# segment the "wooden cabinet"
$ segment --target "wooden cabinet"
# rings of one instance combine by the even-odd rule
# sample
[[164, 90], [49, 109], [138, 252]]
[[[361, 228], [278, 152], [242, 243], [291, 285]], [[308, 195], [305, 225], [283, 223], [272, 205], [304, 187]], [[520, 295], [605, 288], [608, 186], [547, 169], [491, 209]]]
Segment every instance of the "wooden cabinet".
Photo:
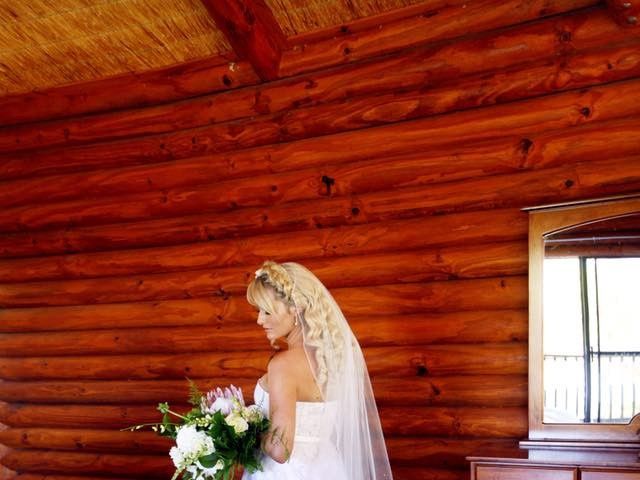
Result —
[[594, 470], [592, 469], [581, 469], [581, 479], [584, 480], [640, 480], [640, 471], [609, 470], [603, 469]]
[[486, 465], [476, 465], [475, 472], [472, 466], [472, 473], [471, 478], [477, 480], [577, 480], [577, 468], [566, 468], [562, 467], [554, 468], [536, 466], [532, 466]]
[[630, 449], [626, 451], [575, 449], [577, 450], [553, 450], [535, 451], [523, 449], [515, 450], [513, 457], [503, 457], [499, 458], [487, 457], [468, 457], [471, 464], [471, 480], [640, 480], [640, 458], [636, 449]]

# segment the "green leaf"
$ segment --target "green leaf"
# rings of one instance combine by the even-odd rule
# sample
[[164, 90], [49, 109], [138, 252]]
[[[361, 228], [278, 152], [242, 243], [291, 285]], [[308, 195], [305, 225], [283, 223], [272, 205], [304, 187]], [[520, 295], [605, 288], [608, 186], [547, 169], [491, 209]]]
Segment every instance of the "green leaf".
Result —
[[194, 406], [199, 406], [204, 395], [193, 381], [187, 377], [186, 377], [189, 384], [189, 403]]
[[202, 456], [198, 459], [202, 465], [206, 468], [211, 468], [217, 463], [218, 459], [217, 455], [214, 453], [208, 455]]

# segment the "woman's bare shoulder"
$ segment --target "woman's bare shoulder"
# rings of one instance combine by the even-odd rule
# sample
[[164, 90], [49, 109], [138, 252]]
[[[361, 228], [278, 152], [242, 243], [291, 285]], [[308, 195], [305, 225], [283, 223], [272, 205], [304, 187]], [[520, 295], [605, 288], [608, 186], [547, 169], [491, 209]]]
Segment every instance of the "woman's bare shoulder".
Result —
[[303, 350], [287, 350], [283, 351], [280, 351], [274, 354], [269, 363], [268, 368], [268, 375], [291, 375], [299, 370], [302, 362], [306, 362], [306, 357]]
[[285, 350], [274, 353], [269, 362], [268, 367], [270, 371], [272, 368], [281, 369], [285, 369], [293, 367], [293, 362], [300, 360], [300, 353], [296, 350]]

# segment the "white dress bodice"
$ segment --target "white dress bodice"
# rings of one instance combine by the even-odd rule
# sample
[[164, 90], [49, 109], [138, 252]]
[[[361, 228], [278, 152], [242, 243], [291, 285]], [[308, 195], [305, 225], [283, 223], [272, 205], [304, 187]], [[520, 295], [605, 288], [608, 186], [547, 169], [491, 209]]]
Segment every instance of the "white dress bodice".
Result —
[[[330, 405], [323, 402], [308, 402], [296, 401], [296, 425], [295, 430], [294, 445], [299, 442], [311, 442], [320, 440], [319, 434], [321, 430], [333, 417], [333, 413]], [[265, 416], [268, 418], [269, 414], [269, 395], [258, 382], [254, 391], [254, 403], [259, 406]]]
[[[289, 460], [282, 464], [274, 461], [271, 457], [263, 455], [261, 459], [263, 470], [250, 474], [246, 471], [241, 480], [347, 480], [341, 460], [335, 447], [326, 440], [322, 440], [321, 431], [335, 419], [334, 405], [326, 402], [305, 402], [297, 401], [296, 406], [296, 422], [293, 448]], [[269, 393], [257, 382], [254, 392], [254, 401], [268, 419], [269, 413]]]

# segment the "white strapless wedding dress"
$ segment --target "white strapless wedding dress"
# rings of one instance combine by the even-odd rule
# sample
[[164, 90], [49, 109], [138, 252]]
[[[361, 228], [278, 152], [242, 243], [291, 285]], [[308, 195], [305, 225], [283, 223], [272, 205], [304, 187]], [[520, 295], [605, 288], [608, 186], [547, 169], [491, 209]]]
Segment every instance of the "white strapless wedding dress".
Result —
[[[340, 457], [334, 445], [325, 441], [321, 441], [318, 435], [323, 425], [332, 420], [333, 415], [329, 404], [322, 402], [296, 402], [296, 424], [294, 442], [290, 458], [287, 462], [280, 464], [268, 456], [262, 455], [261, 459], [263, 470], [252, 473], [245, 472], [241, 480], [348, 480]], [[269, 395], [258, 382], [254, 391], [254, 401], [267, 417], [269, 413]]]

